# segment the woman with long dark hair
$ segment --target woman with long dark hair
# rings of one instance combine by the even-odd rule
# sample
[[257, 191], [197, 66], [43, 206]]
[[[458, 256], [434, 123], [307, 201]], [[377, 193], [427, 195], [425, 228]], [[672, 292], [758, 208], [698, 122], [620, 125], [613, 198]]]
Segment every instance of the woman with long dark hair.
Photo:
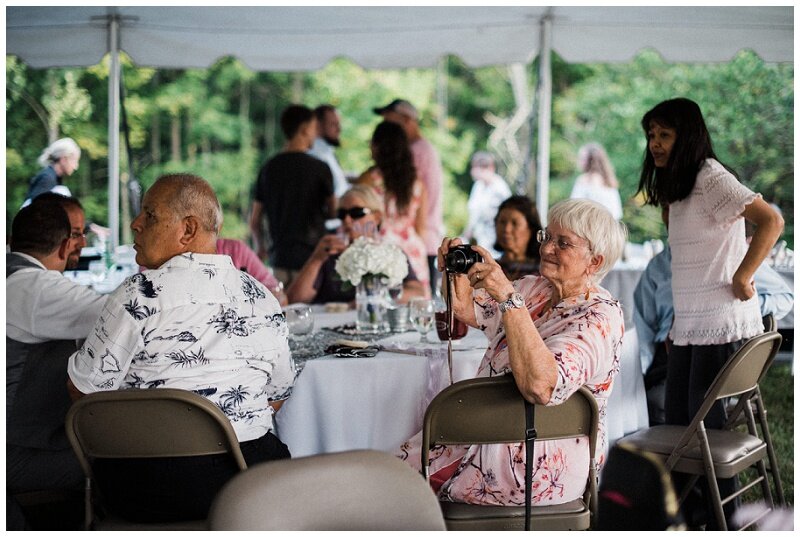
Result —
[[[754, 283], [754, 273], [779, 237], [783, 227], [783, 220], [761, 197], [742, 184], [732, 172], [717, 159], [700, 107], [688, 98], [677, 98], [662, 102], [646, 113], [641, 122], [647, 141], [639, 186], [647, 204], [669, 208], [668, 239], [672, 254], [672, 286], [674, 302], [674, 320], [669, 335], [665, 406], [666, 424], [688, 425], [701, 405], [706, 391], [730, 356], [748, 339], [764, 331]], [[706, 428], [722, 428], [727, 420], [722, 402], [717, 402], [705, 419]], [[736, 489], [734, 479], [718, 480], [720, 492], [724, 498]], [[745, 237], [745, 220], [758, 227], [749, 245]], [[726, 519], [735, 505], [727, 504]]]
[[375, 166], [362, 175], [359, 182], [371, 185], [384, 199], [385, 216], [381, 234], [385, 240], [395, 243], [404, 251], [419, 281], [423, 283], [429, 296], [430, 276], [425, 245], [422, 239], [422, 234], [425, 228], [426, 194], [424, 186], [417, 176], [407, 137], [401, 126], [384, 120], [376, 128], [371, 139], [371, 150]]

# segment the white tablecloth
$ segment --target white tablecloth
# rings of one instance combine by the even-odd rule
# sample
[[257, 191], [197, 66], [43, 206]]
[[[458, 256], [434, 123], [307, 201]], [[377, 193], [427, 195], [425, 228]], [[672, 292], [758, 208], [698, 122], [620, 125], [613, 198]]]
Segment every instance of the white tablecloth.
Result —
[[[308, 361], [297, 379], [291, 396], [276, 415], [277, 436], [288, 446], [293, 457], [358, 449], [372, 449], [392, 451], [421, 428], [424, 412], [431, 397], [448, 384], [445, 344], [437, 343], [429, 349], [439, 349], [438, 356], [422, 356], [382, 351], [372, 358], [348, 358], [322, 357]], [[454, 342], [453, 375], [456, 381], [474, 377], [488, 343], [481, 332], [472, 328], [465, 339]], [[328, 326], [352, 322], [352, 312], [345, 314], [324, 314], [315, 316], [316, 326]], [[420, 349], [419, 336], [415, 331], [388, 338], [385, 343], [407, 343], [409, 347]]]
[[[373, 358], [346, 358], [322, 357], [308, 361], [296, 381], [292, 395], [276, 415], [276, 433], [288, 447], [293, 457], [357, 449], [375, 449], [390, 452], [421, 429], [424, 411], [433, 395], [447, 385], [445, 353], [429, 357], [383, 351]], [[607, 425], [609, 445], [621, 437], [648, 425], [647, 410], [635, 331], [629, 329], [624, 340], [619, 372], [607, 409]], [[488, 343], [480, 331], [471, 328], [466, 337], [454, 343], [454, 381], [472, 378], [476, 372]], [[353, 320], [353, 312], [341, 314], [316, 314], [315, 323], [317, 327], [340, 325]], [[419, 336], [414, 331], [388, 338], [384, 344], [403, 342], [419, 349]], [[444, 344], [434, 345], [442, 349]]]

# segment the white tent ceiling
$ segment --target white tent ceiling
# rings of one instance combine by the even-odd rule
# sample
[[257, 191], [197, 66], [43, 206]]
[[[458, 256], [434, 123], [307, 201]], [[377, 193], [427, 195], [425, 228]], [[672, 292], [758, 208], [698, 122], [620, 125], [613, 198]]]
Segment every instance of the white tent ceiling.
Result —
[[18, 55], [33, 67], [94, 65], [108, 52], [108, 30], [103, 18], [112, 13], [120, 16], [119, 45], [138, 65], [170, 68], [206, 67], [224, 55], [236, 56], [253, 70], [298, 71], [319, 69], [336, 56], [346, 56], [365, 68], [432, 67], [443, 54], [455, 54], [472, 67], [532, 61], [540, 48], [540, 19], [549, 13], [552, 21], [552, 49], [569, 62], [627, 61], [644, 47], [655, 47], [667, 61], [726, 61], [743, 48], [753, 49], [765, 61], [793, 61], [793, 7], [557, 7], [535, 6], [531, 7], [53, 7], [7, 7], [7, 53]]
[[[607, 62], [631, 60], [642, 48], [654, 47], [666, 61], [678, 62], [726, 62], [742, 49], [751, 49], [767, 62], [793, 62], [793, 7], [569, 7], [523, 6], [519, 7], [6, 7], [6, 50], [35, 68], [95, 65], [110, 51], [112, 63], [109, 91], [109, 216], [113, 245], [118, 243], [118, 70], [118, 50], [126, 52], [137, 65], [167, 68], [207, 67], [223, 56], [236, 56], [253, 70], [302, 71], [319, 69], [335, 57], [346, 57], [366, 68], [433, 67], [442, 55], [455, 54], [472, 67], [530, 61], [540, 52], [554, 50], [568, 62]], [[549, 162], [550, 86], [549, 53], [540, 65], [539, 127], [537, 205], [546, 222]]]

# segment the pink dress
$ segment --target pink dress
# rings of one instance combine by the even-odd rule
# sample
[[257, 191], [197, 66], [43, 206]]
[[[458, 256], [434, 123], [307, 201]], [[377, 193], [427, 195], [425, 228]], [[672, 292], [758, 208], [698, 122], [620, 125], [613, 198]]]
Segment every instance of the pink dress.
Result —
[[387, 241], [398, 245], [406, 255], [418, 279], [422, 284], [427, 297], [430, 298], [430, 275], [425, 244], [415, 228], [415, 221], [422, 202], [423, 185], [418, 179], [414, 183], [412, 197], [404, 212], [400, 213], [397, 207], [395, 197], [386, 193], [380, 172], [374, 170], [371, 177], [373, 188], [384, 198], [384, 216], [381, 228], [381, 236]]
[[[525, 298], [526, 306], [536, 327], [547, 346], [554, 353], [558, 367], [558, 377], [549, 405], [561, 404], [582, 386], [586, 386], [596, 398], [600, 413], [598, 441], [595, 457], [599, 467], [604, 462], [606, 443], [605, 413], [614, 378], [618, 372], [624, 327], [622, 310], [618, 302], [604, 289], [595, 286], [589, 294], [565, 299], [548, 311], [543, 311], [552, 293], [552, 285], [541, 276], [527, 276], [512, 283]], [[435, 446], [430, 456], [432, 482], [444, 481], [438, 492], [440, 499], [471, 504], [524, 505], [524, 471], [525, 449], [523, 443], [466, 446]], [[580, 497], [584, 491], [589, 466], [588, 438], [535, 442], [532, 503], [541, 506], [565, 503]], [[497, 304], [483, 289], [474, 293], [476, 317], [479, 325], [491, 342], [475, 376], [494, 376], [510, 372], [506, 338]], [[419, 471], [421, 432], [399, 447], [398, 455]]]

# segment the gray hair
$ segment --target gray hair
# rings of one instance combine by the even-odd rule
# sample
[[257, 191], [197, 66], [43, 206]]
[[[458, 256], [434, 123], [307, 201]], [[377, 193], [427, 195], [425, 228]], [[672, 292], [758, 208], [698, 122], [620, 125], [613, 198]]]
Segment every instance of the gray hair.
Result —
[[217, 197], [211, 185], [204, 179], [195, 175], [183, 173], [164, 175], [158, 178], [155, 184], [161, 184], [166, 186], [173, 187], [170, 206], [174, 208], [175, 216], [181, 218], [191, 215], [197, 217], [203, 229], [214, 234], [218, 234], [221, 228], [223, 219], [221, 207]]
[[589, 242], [592, 253], [602, 255], [603, 261], [597, 272], [592, 276], [593, 282], [599, 282], [611, 269], [621, 256], [627, 240], [627, 228], [622, 222], [618, 222], [604, 206], [596, 202], [586, 199], [568, 199], [557, 203], [548, 210], [548, 220], [568, 230]]
[[58, 140], [49, 145], [41, 154], [36, 161], [42, 166], [47, 166], [58, 161], [61, 157], [74, 154], [80, 157], [81, 152], [80, 148], [73, 139], [66, 137]]

